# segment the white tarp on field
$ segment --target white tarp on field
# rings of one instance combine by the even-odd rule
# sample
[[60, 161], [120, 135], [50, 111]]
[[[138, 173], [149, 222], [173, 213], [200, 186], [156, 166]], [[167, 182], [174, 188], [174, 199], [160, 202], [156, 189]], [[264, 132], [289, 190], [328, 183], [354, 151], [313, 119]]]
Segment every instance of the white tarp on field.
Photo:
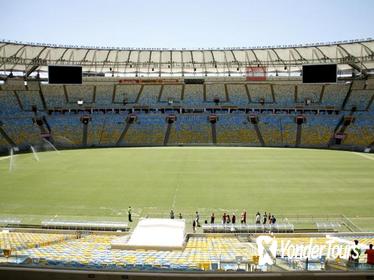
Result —
[[141, 219], [131, 235], [129, 239], [124, 237], [116, 239], [112, 241], [112, 248], [124, 249], [139, 248], [171, 249], [182, 249], [184, 245], [185, 237], [185, 221], [178, 219]]

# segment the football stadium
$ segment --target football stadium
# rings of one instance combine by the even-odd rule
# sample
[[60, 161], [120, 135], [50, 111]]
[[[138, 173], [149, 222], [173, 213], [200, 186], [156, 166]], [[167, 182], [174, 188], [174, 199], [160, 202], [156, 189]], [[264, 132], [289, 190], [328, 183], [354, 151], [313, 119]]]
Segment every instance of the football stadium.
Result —
[[334, 42], [252, 47], [208, 48], [155, 48], [99, 47], [0, 40], [0, 279], [157, 279], [161, 278], [282, 279], [372, 279], [374, 272], [374, 111], [374, 39], [367, 38]]

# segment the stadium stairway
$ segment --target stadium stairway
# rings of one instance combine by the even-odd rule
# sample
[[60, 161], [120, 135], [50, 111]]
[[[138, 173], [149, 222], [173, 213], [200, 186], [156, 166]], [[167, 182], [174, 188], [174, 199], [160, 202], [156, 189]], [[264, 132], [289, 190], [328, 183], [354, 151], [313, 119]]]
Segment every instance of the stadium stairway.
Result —
[[136, 98], [135, 103], [139, 103], [140, 98], [144, 88], [144, 83], [143, 86], [142, 84], [139, 92]]
[[227, 86], [227, 83], [224, 84], [225, 96], [225, 102], [230, 102], [229, 94]]
[[373, 94], [366, 108], [366, 111], [369, 111], [372, 104], [373, 104], [374, 100], [374, 94]]
[[[344, 134], [344, 133], [347, 128], [351, 123], [350, 121], [348, 124], [347, 124], [345, 120], [346, 115], [345, 117], [344, 114], [338, 123], [333, 133], [333, 134], [330, 139], [328, 146], [329, 147], [335, 144], [335, 136], [337, 133], [340, 134]], [[353, 111], [352, 110], [351, 113], [348, 115], [351, 116], [353, 115]], [[344, 139], [343, 140], [344, 142]]]
[[167, 126], [167, 128], [165, 132], [165, 135], [164, 139], [163, 144], [165, 147], [168, 143], [170, 135], [171, 127], [172, 129], [173, 122], [169, 122]]
[[321, 92], [319, 100], [319, 102], [317, 103], [322, 104], [323, 99], [325, 90], [325, 85], [322, 85]]
[[348, 101], [350, 98], [352, 92], [352, 88], [353, 84], [352, 82], [349, 87], [349, 89], [343, 101], [341, 109], [342, 108], [344, 111], [344, 107], [345, 109], [347, 102], [348, 104]]
[[[131, 125], [131, 123], [129, 119], [127, 119], [126, 122], [126, 124], [121, 134], [116, 143], [116, 146], [119, 146], [123, 140], [127, 132]], [[139, 94], [138, 97], [140, 96]]]
[[212, 142], [214, 145], [217, 144], [217, 137], [216, 128], [216, 124], [215, 122], [211, 122], [212, 138]]
[[87, 142], [88, 128], [88, 122], [83, 122], [83, 126], [82, 130], [83, 128], [82, 139], [82, 144], [85, 148], [87, 146]]
[[182, 87], [181, 93], [181, 97], [180, 98], [182, 102], [184, 99], [185, 88], [185, 84], [183, 84]]
[[260, 130], [257, 122], [255, 123], [253, 123], [253, 125], [255, 129], [258, 139], [262, 147], [263, 146], [264, 148], [265, 144], [265, 143]]
[[299, 124], [298, 122], [297, 126], [296, 141], [296, 147], [299, 147], [301, 142], [302, 128], [302, 124]]
[[207, 100], [207, 95], [206, 84], [204, 84], [203, 87], [203, 101], [206, 102]]
[[0, 134], [8, 143], [11, 147], [15, 147], [17, 146], [13, 140], [9, 137], [3, 128], [2, 127], [0, 122]]
[[157, 102], [161, 102], [161, 100], [164, 88], [164, 86], [162, 83], [160, 90], [157, 100]]
[[38, 126], [40, 130], [40, 134], [42, 135], [51, 134], [51, 129], [44, 115], [42, 118], [38, 118], [36, 119], [36, 123]]

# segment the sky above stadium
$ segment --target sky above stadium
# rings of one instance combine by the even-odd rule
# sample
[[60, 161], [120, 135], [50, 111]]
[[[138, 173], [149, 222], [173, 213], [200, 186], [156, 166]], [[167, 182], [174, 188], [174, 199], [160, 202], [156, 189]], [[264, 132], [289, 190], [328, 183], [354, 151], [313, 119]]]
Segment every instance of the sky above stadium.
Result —
[[374, 37], [373, 26], [374, 0], [248, 0], [232, 0], [228, 1], [216, 0], [185, 1], [171, 0], [132, 0], [66, 0], [60, 1], [42, 0], [24, 1], [0, 0], [2, 13], [0, 20], [1, 28], [0, 39], [27, 42], [50, 43], [86, 46], [98, 46], [152, 48], [209, 48], [262, 46], [305, 43], [326, 42]]

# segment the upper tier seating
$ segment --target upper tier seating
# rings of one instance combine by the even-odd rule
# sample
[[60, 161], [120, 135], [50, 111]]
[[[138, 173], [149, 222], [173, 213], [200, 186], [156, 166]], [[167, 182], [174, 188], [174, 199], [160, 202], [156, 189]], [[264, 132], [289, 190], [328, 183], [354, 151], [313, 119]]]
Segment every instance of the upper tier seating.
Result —
[[102, 84], [98, 84], [100, 85], [96, 85], [95, 96], [95, 101], [96, 107], [111, 107], [112, 103], [113, 94], [114, 86], [113, 84], [107, 84], [109, 85]]
[[127, 103], [135, 103], [137, 99], [139, 93], [142, 87], [141, 85], [136, 84], [134, 85], [116, 85], [115, 88], [115, 95], [114, 102], [118, 103], [123, 104], [124, 100]]
[[329, 85], [325, 85], [325, 86], [322, 99], [322, 105], [329, 106], [333, 106], [337, 108], [341, 108], [341, 107], [349, 89], [349, 84], [327, 84]]
[[203, 89], [203, 85], [200, 85], [188, 84], [186, 85], [185, 86], [184, 97], [183, 104], [187, 105], [188, 106], [193, 106], [202, 107], [203, 102], [204, 104]]
[[323, 85], [307, 84], [302, 84], [297, 86], [297, 102], [300, 103], [305, 103], [307, 99], [311, 101], [311, 105], [315, 104], [319, 105]]
[[5, 83], [2, 87], [2, 90], [7, 90], [11, 91], [16, 90], [22, 90], [20, 91], [26, 90], [25, 82], [23, 79], [15, 78], [9, 78], [11, 79], [7, 79]]
[[270, 84], [247, 84], [248, 90], [251, 98], [251, 102], [254, 103], [258, 103], [262, 101], [262, 100], [266, 103], [273, 103], [273, 99], [272, 95], [271, 88]]
[[148, 105], [157, 104], [161, 89], [161, 85], [144, 85], [144, 87], [139, 99], [138, 103], [142, 105]]
[[225, 102], [226, 100], [226, 96], [225, 85], [223, 84], [206, 84], [206, 101], [211, 102], [213, 102], [215, 98], [219, 99], [220, 102]]
[[167, 102], [170, 100], [174, 102], [180, 102], [182, 93], [183, 85], [165, 85], [163, 86], [162, 95], [160, 101], [163, 102]]
[[44, 106], [42, 102], [41, 98], [39, 94], [39, 91], [33, 91], [29, 90], [27, 91], [16, 91], [16, 93], [18, 96], [21, 102], [23, 109], [23, 110], [30, 111], [32, 110], [32, 106], [36, 106], [38, 110], [44, 110]]
[[0, 90], [0, 115], [7, 116], [11, 116], [14, 114], [21, 113], [22, 111], [16, 96], [14, 92], [12, 91], [6, 91], [2, 90], [1, 92]]
[[46, 85], [42, 84], [41, 86], [41, 90], [46, 102], [47, 108], [49, 109], [60, 108], [64, 108], [66, 105], [66, 98], [63, 85]]
[[295, 85], [273, 85], [273, 87], [276, 103], [278, 105], [286, 107], [292, 107], [295, 103]]
[[227, 84], [227, 89], [229, 97], [229, 103], [233, 105], [241, 106], [245, 106], [248, 105], [249, 102], [245, 84]]
[[355, 106], [358, 110], [366, 110], [374, 94], [374, 90], [352, 90], [349, 98], [348, 101], [345, 106], [345, 109], [350, 110], [351, 108]]
[[68, 98], [69, 103], [75, 104], [79, 100], [83, 100], [84, 103], [88, 103], [89, 104], [93, 103], [93, 100], [94, 86], [90, 85], [66, 85], [66, 90]]

